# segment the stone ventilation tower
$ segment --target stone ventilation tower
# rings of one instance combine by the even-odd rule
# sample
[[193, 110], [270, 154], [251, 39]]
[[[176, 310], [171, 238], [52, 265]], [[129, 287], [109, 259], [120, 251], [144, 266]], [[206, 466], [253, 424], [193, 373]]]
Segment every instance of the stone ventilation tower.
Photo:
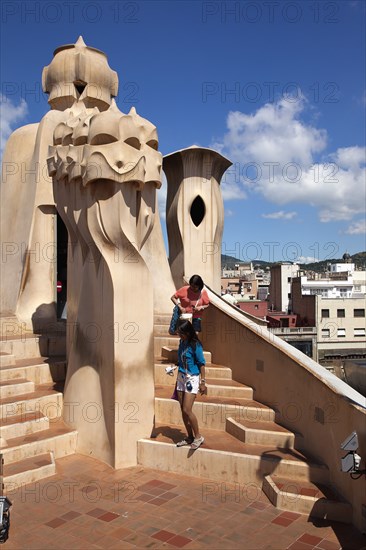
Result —
[[[107, 110], [118, 91], [118, 75], [109, 67], [106, 55], [99, 50], [86, 46], [81, 36], [76, 43], [56, 48], [52, 62], [43, 70], [42, 79], [43, 91], [49, 94], [50, 111], [45, 114], [40, 123], [26, 125], [13, 132], [8, 141], [4, 152], [1, 188], [1, 235], [6, 247], [1, 263], [1, 283], [4, 290], [1, 294], [1, 311], [25, 324], [29, 330], [47, 330], [56, 323], [56, 231], [56, 211], [51, 179], [47, 169], [48, 147], [54, 143], [54, 128], [70, 118], [70, 108], [74, 107], [73, 113], [88, 110], [89, 114]], [[88, 122], [79, 133], [87, 132]]]
[[210, 149], [193, 146], [164, 157], [163, 168], [167, 176], [168, 188], [166, 212], [169, 247], [169, 260], [174, 281], [177, 288], [184, 282], [184, 278], [188, 278], [194, 274], [199, 274], [207, 285], [220, 294], [221, 286], [221, 245], [223, 229], [224, 213], [223, 202], [220, 187], [220, 182], [224, 173], [233, 163], [218, 153]]
[[117, 468], [136, 464], [136, 441], [151, 434], [154, 415], [154, 378], [153, 319], [154, 311], [153, 268], [158, 281], [170, 282], [164, 289], [169, 297], [173, 287], [165, 252], [163, 258], [154, 258], [163, 248], [161, 233], [153, 229], [157, 218], [157, 190], [161, 184], [162, 155], [158, 150], [157, 127], [138, 115], [133, 107], [128, 114], [120, 112], [113, 99], [118, 90], [118, 76], [109, 66], [104, 52], [88, 47], [80, 37], [76, 44], [63, 46], [56, 50], [52, 61], [43, 71], [43, 89], [49, 96], [50, 110], [39, 123], [20, 128], [9, 139], [4, 156], [5, 177], [2, 182], [2, 239], [8, 244], [6, 260], [2, 262], [2, 313], [15, 316], [32, 330], [47, 330], [56, 320], [56, 215], [63, 219], [68, 235], [67, 282], [67, 351], [68, 365], [64, 396], [64, 419], [69, 425], [78, 429], [77, 451], [93, 456]]

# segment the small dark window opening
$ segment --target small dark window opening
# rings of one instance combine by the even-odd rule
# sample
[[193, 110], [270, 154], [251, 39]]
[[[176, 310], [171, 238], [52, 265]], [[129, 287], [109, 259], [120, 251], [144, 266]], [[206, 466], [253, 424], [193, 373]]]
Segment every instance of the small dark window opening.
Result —
[[203, 200], [200, 196], [197, 196], [194, 200], [191, 206], [190, 213], [191, 218], [195, 226], [198, 227], [201, 223], [204, 218], [206, 209], [205, 204]]
[[76, 81], [75, 80], [74, 85], [76, 89], [79, 94], [79, 96], [81, 96], [87, 84], [85, 83], [87, 82], [80, 81]]

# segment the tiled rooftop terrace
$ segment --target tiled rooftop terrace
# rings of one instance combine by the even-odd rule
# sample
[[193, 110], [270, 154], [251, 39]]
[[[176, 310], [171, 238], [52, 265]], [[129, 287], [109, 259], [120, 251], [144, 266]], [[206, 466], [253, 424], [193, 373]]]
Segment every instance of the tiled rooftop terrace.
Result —
[[274, 508], [262, 491], [258, 495], [252, 483], [243, 488], [237, 484], [220, 483], [148, 469], [139, 466], [118, 471], [94, 459], [75, 454], [58, 460], [57, 474], [44, 480], [21, 487], [7, 495], [12, 501], [10, 534], [5, 549], [71, 549], [124, 548], [248, 549], [335, 550], [339, 549], [358, 550], [366, 548], [366, 538], [351, 525], [315, 519], [311, 520], [307, 516]]

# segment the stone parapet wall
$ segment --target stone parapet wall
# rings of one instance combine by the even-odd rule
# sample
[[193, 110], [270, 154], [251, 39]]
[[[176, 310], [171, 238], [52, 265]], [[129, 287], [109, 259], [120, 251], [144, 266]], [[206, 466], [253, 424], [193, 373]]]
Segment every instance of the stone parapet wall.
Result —
[[335, 489], [353, 506], [353, 523], [359, 528], [364, 530], [366, 526], [362, 511], [364, 504], [364, 479], [352, 480], [349, 474], [341, 472], [341, 458], [346, 454], [340, 447], [342, 443], [353, 431], [357, 432], [360, 446], [357, 453], [362, 457], [361, 469], [365, 467], [366, 447], [366, 401], [364, 397], [323, 367], [271, 333], [265, 328], [248, 319], [207, 288], [212, 304], [205, 313], [202, 337], [204, 347], [211, 351], [214, 362], [231, 368], [233, 379], [254, 388], [254, 399], [276, 409], [276, 421], [290, 430], [296, 433], [295, 447], [311, 458], [319, 461], [329, 467], [330, 479]]

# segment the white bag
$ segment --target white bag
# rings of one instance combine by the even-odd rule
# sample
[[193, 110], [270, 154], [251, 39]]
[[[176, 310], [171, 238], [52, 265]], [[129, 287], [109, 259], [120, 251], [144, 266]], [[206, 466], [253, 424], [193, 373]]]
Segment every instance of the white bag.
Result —
[[191, 313], [182, 313], [180, 316], [180, 320], [187, 320], [191, 322], [192, 322], [193, 316], [193, 314]]

